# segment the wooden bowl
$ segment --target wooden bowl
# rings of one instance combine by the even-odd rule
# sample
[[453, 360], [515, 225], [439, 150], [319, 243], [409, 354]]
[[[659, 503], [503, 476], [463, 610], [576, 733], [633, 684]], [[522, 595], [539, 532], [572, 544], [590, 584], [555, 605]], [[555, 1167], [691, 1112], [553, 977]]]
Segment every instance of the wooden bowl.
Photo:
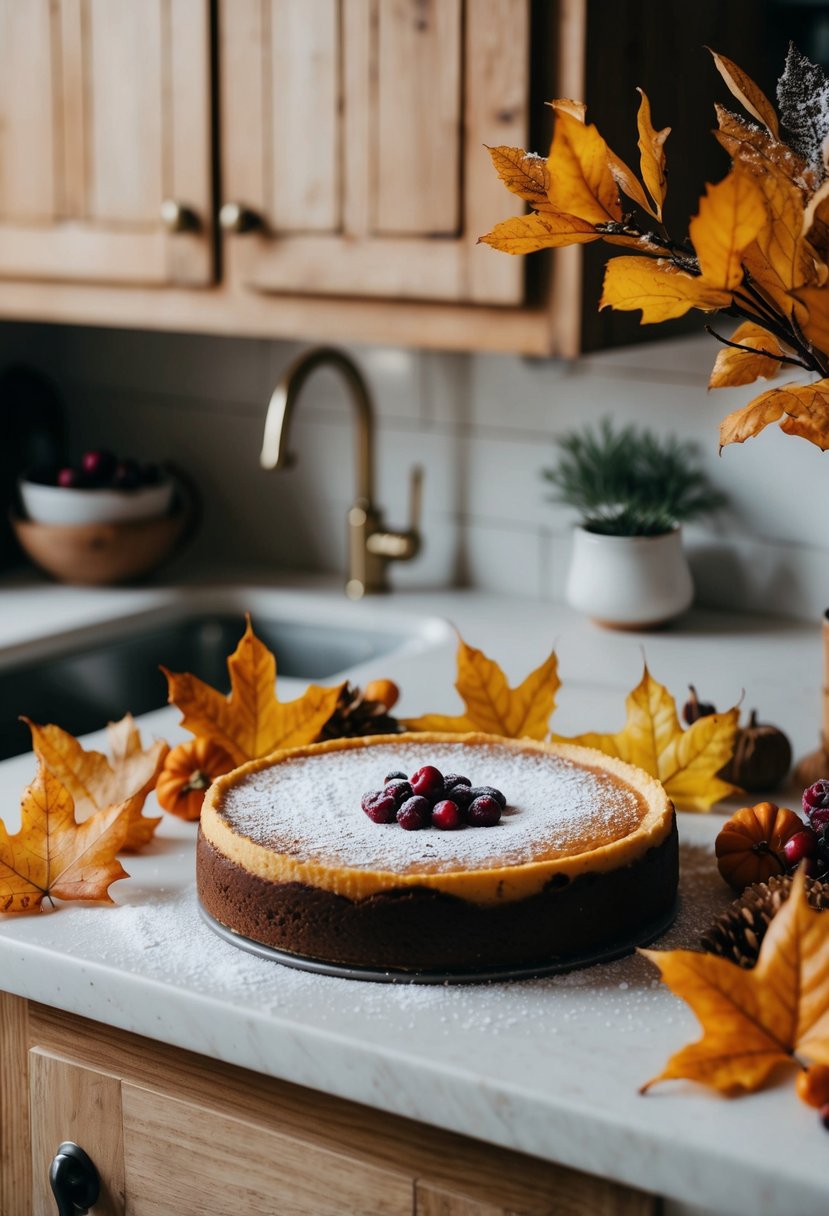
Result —
[[84, 585], [105, 585], [129, 582], [150, 574], [182, 547], [193, 531], [193, 516], [186, 503], [179, 502], [170, 514], [159, 518], [135, 522], [76, 524], [41, 524], [12, 513], [11, 524], [19, 544], [35, 564], [58, 581]]

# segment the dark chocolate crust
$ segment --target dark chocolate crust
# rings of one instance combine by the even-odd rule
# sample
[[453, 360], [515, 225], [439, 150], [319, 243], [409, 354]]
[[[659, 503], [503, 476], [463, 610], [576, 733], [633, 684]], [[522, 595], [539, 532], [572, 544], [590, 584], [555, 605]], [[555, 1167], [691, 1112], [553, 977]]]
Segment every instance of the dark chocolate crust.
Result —
[[668, 838], [628, 866], [606, 872], [588, 872], [570, 880], [549, 883], [541, 892], [520, 900], [482, 906], [425, 886], [390, 890], [356, 901], [301, 883], [272, 883], [252, 874], [222, 854], [199, 832], [197, 851], [197, 888], [202, 905], [216, 920], [245, 937], [299, 956], [339, 965], [406, 970], [478, 970], [490, 967], [554, 962], [634, 938], [639, 930], [668, 915], [675, 902], [678, 882], [678, 844], [675, 820]]

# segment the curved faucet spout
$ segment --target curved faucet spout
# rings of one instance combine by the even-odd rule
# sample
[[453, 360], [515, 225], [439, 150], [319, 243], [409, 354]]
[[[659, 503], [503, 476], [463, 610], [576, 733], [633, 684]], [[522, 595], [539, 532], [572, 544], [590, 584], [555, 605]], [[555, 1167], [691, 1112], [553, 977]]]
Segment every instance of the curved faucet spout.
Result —
[[373, 410], [367, 386], [356, 364], [344, 353], [332, 347], [318, 347], [301, 356], [290, 365], [273, 391], [267, 410], [260, 462], [263, 469], [279, 470], [288, 467], [293, 460], [288, 447], [291, 424], [303, 387], [314, 371], [323, 366], [337, 369], [344, 378], [357, 414], [356, 452], [357, 466], [357, 502], [369, 508], [373, 505], [374, 487], [373, 436], [374, 432]]

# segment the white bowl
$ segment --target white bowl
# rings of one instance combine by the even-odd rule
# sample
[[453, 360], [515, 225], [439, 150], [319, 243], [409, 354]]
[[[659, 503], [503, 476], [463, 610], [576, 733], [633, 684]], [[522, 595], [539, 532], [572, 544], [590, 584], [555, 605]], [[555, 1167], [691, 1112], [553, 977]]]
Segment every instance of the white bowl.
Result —
[[127, 490], [105, 488], [83, 489], [41, 484], [21, 478], [18, 483], [21, 501], [28, 519], [38, 523], [53, 524], [117, 523], [152, 519], [166, 515], [170, 508], [174, 487], [171, 478], [163, 477], [158, 483]]

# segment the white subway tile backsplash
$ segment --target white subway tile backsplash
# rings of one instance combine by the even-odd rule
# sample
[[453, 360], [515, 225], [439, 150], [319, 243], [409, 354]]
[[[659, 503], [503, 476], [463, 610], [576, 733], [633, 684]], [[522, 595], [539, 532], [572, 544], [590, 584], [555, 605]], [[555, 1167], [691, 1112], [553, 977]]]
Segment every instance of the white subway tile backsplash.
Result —
[[[826, 525], [827, 459], [815, 447], [770, 428], [758, 439], [718, 454], [719, 419], [749, 401], [764, 385], [708, 394], [706, 387], [717, 344], [704, 334], [598, 354], [571, 363], [513, 356], [444, 354], [363, 345], [348, 348], [367, 378], [376, 406], [376, 494], [390, 527], [407, 526], [410, 467], [424, 465], [424, 551], [416, 561], [391, 568], [392, 583], [401, 586], [468, 585], [550, 599], [563, 596], [574, 513], [551, 502], [540, 471], [555, 460], [554, 437], [607, 416], [696, 441], [705, 469], [730, 496], [729, 508], [686, 534], [700, 602], [815, 618], [829, 602], [829, 536]], [[299, 343], [8, 323], [0, 326], [0, 361], [28, 361], [54, 376], [66, 398], [73, 452], [100, 445], [149, 459], [174, 459], [191, 472], [204, 493], [204, 523], [189, 562], [345, 571], [346, 512], [355, 494], [354, 422], [346, 394], [336, 374], [321, 369], [306, 386], [291, 436], [298, 463], [289, 472], [265, 473], [258, 466], [266, 406], [278, 378], [304, 348]]]

